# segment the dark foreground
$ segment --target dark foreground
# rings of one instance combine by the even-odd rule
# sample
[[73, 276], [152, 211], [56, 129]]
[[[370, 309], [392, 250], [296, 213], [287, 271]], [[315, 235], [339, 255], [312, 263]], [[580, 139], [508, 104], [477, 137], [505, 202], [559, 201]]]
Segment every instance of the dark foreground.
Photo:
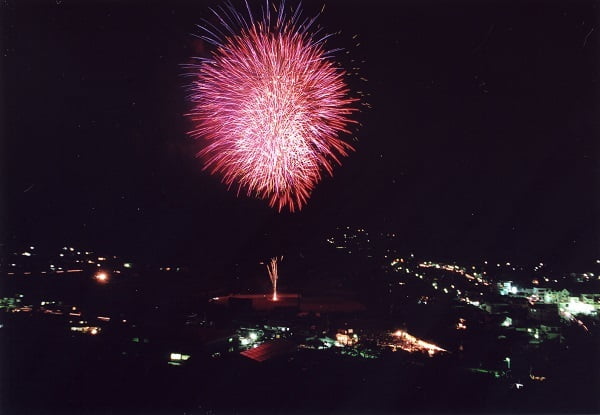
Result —
[[261, 363], [244, 358], [235, 353], [218, 357], [194, 357], [180, 367], [169, 365], [159, 344], [135, 345], [118, 331], [108, 329], [99, 336], [83, 336], [22, 316], [16, 325], [9, 322], [2, 329], [2, 414], [171, 414], [290, 413], [413, 413], [417, 412], [490, 413], [536, 412], [541, 413], [598, 413], [597, 381], [576, 378], [578, 368], [566, 367], [564, 375], [544, 382], [526, 382], [526, 387], [517, 390], [508, 379], [496, 379], [490, 375], [466, 372], [448, 358], [420, 359], [401, 353], [385, 354], [378, 359], [364, 359], [338, 355], [325, 351], [303, 350]]

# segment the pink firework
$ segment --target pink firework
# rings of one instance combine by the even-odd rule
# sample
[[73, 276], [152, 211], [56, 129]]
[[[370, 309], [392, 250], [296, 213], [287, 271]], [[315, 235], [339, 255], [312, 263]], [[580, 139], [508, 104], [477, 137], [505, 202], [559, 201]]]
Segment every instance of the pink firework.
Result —
[[322, 177], [323, 170], [332, 176], [334, 164], [354, 149], [339, 137], [343, 133], [349, 133], [348, 127], [353, 121], [350, 117], [356, 110], [344, 78], [346, 73], [331, 60], [331, 53], [324, 49], [325, 36], [317, 39], [318, 30], [311, 34], [311, 28], [316, 18], [299, 21], [300, 10], [296, 9], [290, 17], [285, 17], [283, 4], [273, 20], [267, 5], [260, 20], [255, 20], [250, 12], [247, 20], [231, 8], [215, 13], [222, 27], [202, 28], [209, 35], [202, 37], [216, 46], [216, 50], [194, 67], [196, 79], [191, 86], [190, 97], [194, 107], [189, 115], [195, 125], [191, 136], [205, 140], [205, 146], [199, 154], [204, 163], [204, 169], [219, 176], [229, 188], [233, 186], [249, 195], [268, 200], [271, 207], [293, 211], [301, 209]]

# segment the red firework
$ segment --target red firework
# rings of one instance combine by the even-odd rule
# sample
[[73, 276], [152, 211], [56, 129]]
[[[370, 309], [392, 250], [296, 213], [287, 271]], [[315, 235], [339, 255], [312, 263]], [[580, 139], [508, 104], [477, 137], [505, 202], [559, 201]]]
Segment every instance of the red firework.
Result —
[[190, 98], [194, 106], [189, 115], [195, 125], [191, 137], [205, 139], [205, 146], [199, 154], [204, 163], [204, 169], [221, 177], [228, 188], [237, 187], [238, 194], [243, 189], [249, 195], [268, 200], [270, 206], [292, 211], [301, 209], [325, 171], [332, 175], [334, 163], [341, 164], [339, 160], [354, 148], [339, 138], [341, 133], [348, 133], [348, 125], [355, 122], [349, 118], [356, 110], [344, 79], [345, 72], [331, 60], [331, 53], [323, 49], [326, 37], [316, 38], [318, 31], [310, 32], [315, 18], [299, 22], [299, 8], [289, 17], [284, 16], [282, 4], [275, 19], [271, 19], [268, 7], [264, 10], [262, 20], [254, 20], [250, 11], [248, 21], [232, 8], [215, 13], [222, 27], [203, 28], [208, 35], [202, 38], [216, 46], [216, 50], [194, 67], [196, 79], [191, 86]]

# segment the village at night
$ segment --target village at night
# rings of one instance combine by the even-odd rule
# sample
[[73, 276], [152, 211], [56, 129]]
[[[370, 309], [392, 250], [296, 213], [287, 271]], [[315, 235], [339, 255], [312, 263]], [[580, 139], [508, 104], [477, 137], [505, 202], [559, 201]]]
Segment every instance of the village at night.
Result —
[[[244, 413], [250, 409], [269, 413], [282, 411], [360, 413], [366, 411], [394, 413], [400, 405], [405, 412], [437, 411], [587, 411], [595, 408], [595, 382], [581, 383], [581, 379], [594, 379], [600, 308], [600, 261], [588, 264], [587, 272], [560, 272], [543, 263], [525, 265], [484, 261], [474, 264], [436, 261], [394, 249], [396, 235], [342, 226], [298, 255], [258, 263], [226, 281], [194, 281], [200, 270], [176, 264], [147, 265], [116, 256], [67, 246], [50, 253], [33, 246], [11, 254], [3, 271], [5, 295], [1, 304], [5, 359], [9, 363], [5, 375], [15, 380], [6, 386], [8, 402], [22, 410], [74, 413], [90, 406], [102, 412], [118, 408], [126, 413]], [[60, 391], [64, 384], [55, 378], [68, 379], [68, 393]], [[30, 393], [39, 398], [23, 403]], [[330, 264], [318, 264], [317, 255]], [[224, 400], [223, 389], [231, 392]], [[304, 272], [313, 277], [298, 278]]]
[[600, 22], [597, 1], [492, 1], [278, 0], [151, 0], [147, 1], [5, 0], [0, 7], [0, 324], [0, 414], [12, 415], [419, 414], [600, 414], [600, 142], [598, 68]]

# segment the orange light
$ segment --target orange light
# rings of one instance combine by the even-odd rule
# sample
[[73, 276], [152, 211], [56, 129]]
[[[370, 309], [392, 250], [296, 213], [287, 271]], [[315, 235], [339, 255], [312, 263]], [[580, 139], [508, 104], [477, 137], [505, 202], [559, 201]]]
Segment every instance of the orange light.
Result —
[[108, 278], [108, 276], [106, 272], [100, 272], [95, 275], [95, 279], [99, 282], [103, 283], [107, 282]]

